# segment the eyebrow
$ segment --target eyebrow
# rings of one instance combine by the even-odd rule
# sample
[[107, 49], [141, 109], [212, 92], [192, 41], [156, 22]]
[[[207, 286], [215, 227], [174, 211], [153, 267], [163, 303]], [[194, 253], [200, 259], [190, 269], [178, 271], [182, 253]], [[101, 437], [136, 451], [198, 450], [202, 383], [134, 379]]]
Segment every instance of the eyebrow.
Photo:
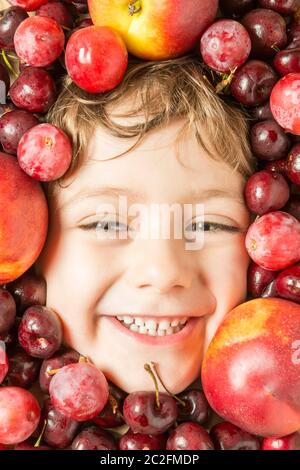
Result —
[[[104, 186], [106, 187], [87, 188], [76, 193], [71, 199], [64, 202], [60, 205], [60, 209], [68, 207], [69, 205], [78, 203], [87, 198], [103, 196], [115, 197], [116, 198], [121, 195], [129, 197], [132, 202], [140, 202], [147, 195], [143, 192], [135, 191], [131, 188], [118, 187], [112, 186]], [[188, 199], [189, 202], [196, 201], [200, 203], [204, 202], [210, 199], [223, 198], [232, 199], [240, 204], [245, 205], [245, 203], [243, 195], [237, 191], [214, 188], [209, 189], [191, 190]]]

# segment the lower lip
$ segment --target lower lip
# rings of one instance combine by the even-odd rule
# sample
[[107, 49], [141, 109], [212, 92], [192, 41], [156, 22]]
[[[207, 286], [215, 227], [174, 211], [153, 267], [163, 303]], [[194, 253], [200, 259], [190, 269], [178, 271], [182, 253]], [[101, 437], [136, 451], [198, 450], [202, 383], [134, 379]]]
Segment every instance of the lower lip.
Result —
[[187, 322], [185, 326], [178, 332], [170, 335], [160, 336], [153, 336], [145, 334], [136, 333], [124, 326], [122, 324], [119, 320], [112, 316], [103, 316], [102, 318], [117, 328], [119, 332], [125, 336], [129, 337], [144, 344], [151, 345], [157, 345], [161, 346], [166, 345], [171, 345], [176, 343], [181, 342], [187, 338], [193, 332], [196, 325], [200, 322], [204, 322], [204, 317], [191, 317]]

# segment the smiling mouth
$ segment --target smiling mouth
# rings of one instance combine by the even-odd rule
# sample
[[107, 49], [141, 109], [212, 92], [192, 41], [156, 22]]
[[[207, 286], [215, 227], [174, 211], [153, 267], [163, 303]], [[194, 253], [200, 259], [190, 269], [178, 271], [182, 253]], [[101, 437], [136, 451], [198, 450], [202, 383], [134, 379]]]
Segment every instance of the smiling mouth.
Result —
[[189, 320], [189, 317], [171, 317], [162, 319], [154, 318], [136, 317], [127, 315], [115, 317], [123, 326], [135, 333], [143, 335], [154, 336], [166, 336], [173, 335], [181, 331], [185, 327]]

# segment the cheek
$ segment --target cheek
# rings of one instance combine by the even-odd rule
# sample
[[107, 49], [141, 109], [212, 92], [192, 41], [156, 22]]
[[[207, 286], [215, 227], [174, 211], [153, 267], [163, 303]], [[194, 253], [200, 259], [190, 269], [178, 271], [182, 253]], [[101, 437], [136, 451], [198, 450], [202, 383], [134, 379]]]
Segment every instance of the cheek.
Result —
[[216, 250], [213, 257], [215, 262], [211, 259], [207, 261], [208, 271], [207, 271], [210, 284], [210, 288], [216, 298], [217, 304], [216, 310], [212, 316], [208, 318], [206, 334], [206, 346], [208, 345], [226, 314], [236, 306], [246, 300], [247, 292], [247, 272], [250, 260], [245, 247], [245, 236], [241, 236], [230, 243], [225, 244], [223, 248]]

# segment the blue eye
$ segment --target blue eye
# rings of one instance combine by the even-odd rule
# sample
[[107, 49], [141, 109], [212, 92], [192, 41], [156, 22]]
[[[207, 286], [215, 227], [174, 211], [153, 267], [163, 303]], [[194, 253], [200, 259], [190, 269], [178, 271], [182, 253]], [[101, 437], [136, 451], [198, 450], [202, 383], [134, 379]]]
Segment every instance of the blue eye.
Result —
[[236, 232], [240, 232], [240, 229], [237, 227], [224, 224], [208, 222], [198, 221], [200, 222], [194, 222], [189, 225], [186, 230], [187, 231], [191, 231], [218, 232], [228, 232], [232, 233]]

